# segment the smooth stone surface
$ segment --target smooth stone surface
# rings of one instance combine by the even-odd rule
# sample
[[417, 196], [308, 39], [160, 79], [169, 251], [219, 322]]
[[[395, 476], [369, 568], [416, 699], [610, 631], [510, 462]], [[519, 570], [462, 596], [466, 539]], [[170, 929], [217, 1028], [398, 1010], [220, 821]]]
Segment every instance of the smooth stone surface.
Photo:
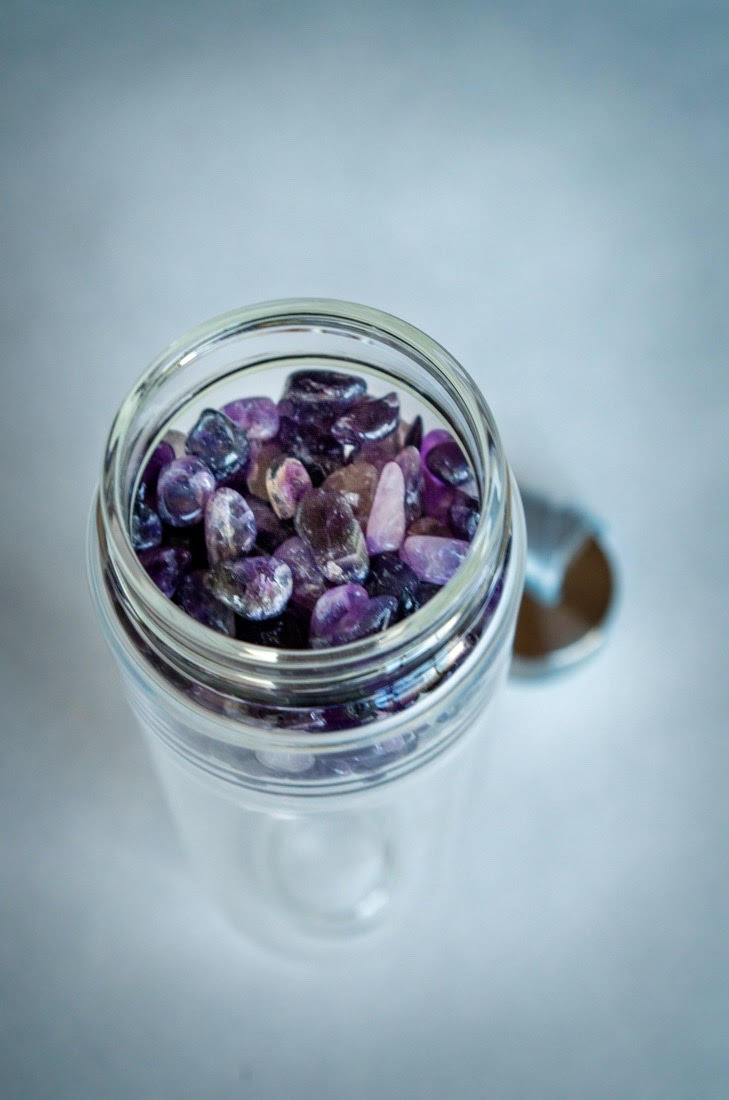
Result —
[[239, 427], [244, 430], [249, 441], [265, 442], [274, 438], [279, 431], [279, 413], [276, 403], [266, 396], [236, 399], [223, 406], [221, 411]]
[[310, 547], [318, 566], [326, 579], [336, 584], [342, 584], [348, 581], [362, 581], [366, 577], [368, 568], [368, 554], [363, 533], [350, 505], [343, 494], [322, 488], [313, 490], [304, 497], [300, 504], [295, 517], [296, 531]]
[[472, 540], [480, 520], [480, 503], [461, 491], [455, 494], [449, 510], [450, 526], [455, 536], [468, 541]]
[[398, 605], [397, 598], [391, 595], [383, 595], [368, 599], [366, 606], [350, 609], [337, 623], [333, 633], [333, 642], [337, 645], [347, 644], [385, 630], [394, 620]]
[[258, 620], [273, 618], [281, 613], [290, 598], [293, 586], [293, 580], [290, 568], [285, 562], [272, 558], [260, 556], [240, 559], [232, 562], [222, 562], [210, 571], [205, 580], [212, 594], [244, 618]]
[[396, 455], [395, 461], [403, 472], [405, 494], [404, 499], [406, 526], [421, 516], [423, 508], [424, 484], [420, 454], [417, 448], [412, 445], [408, 445]]
[[396, 393], [392, 392], [381, 398], [360, 401], [334, 422], [331, 432], [334, 438], [344, 444], [360, 445], [365, 442], [375, 442], [387, 436], [397, 428], [399, 420], [399, 399]]
[[351, 463], [366, 463], [373, 466], [379, 474], [387, 463], [393, 461], [397, 453], [397, 449], [395, 445], [395, 433], [385, 439], [372, 443], [365, 443], [354, 451], [351, 457]]
[[378, 482], [366, 530], [367, 549], [373, 554], [399, 549], [405, 536], [405, 486], [402, 468], [395, 462], [390, 462], [383, 469]]
[[312, 646], [316, 648], [336, 644], [336, 629], [340, 621], [347, 615], [365, 608], [369, 601], [369, 596], [365, 588], [358, 584], [346, 584], [327, 590], [317, 601], [312, 612], [310, 624], [310, 638]]
[[438, 585], [446, 584], [461, 565], [469, 549], [469, 543], [462, 540], [415, 535], [406, 537], [400, 552], [401, 556], [421, 580]]
[[366, 589], [370, 596], [391, 595], [397, 599], [396, 620], [402, 619], [417, 610], [423, 603], [421, 582], [410, 566], [395, 553], [388, 552], [374, 555], [370, 558], [370, 569], [365, 585]]
[[325, 480], [322, 487], [342, 494], [351, 506], [354, 514], [361, 526], [365, 526], [370, 513], [378, 480], [378, 471], [371, 463], [360, 461], [355, 461], [336, 470]]
[[184, 577], [179, 587], [178, 599], [180, 605], [185, 612], [202, 624], [220, 633], [230, 636], [235, 636], [235, 615], [232, 609], [216, 598], [206, 585], [206, 572], [197, 570]]
[[174, 596], [183, 574], [189, 567], [191, 563], [191, 558], [188, 552], [182, 549], [174, 547], [160, 547], [139, 552], [139, 560], [154, 583], [164, 594], [170, 598]]
[[303, 463], [294, 457], [282, 455], [275, 459], [266, 473], [266, 488], [271, 506], [276, 515], [282, 519], [289, 519], [294, 516], [299, 503], [306, 493], [312, 489], [312, 481]]
[[326, 582], [316, 563], [312, 551], [305, 541], [297, 536], [293, 536], [278, 546], [274, 552], [274, 557], [287, 563], [291, 570], [293, 578], [293, 588], [291, 601], [311, 610], [319, 598], [326, 590]]
[[271, 465], [282, 453], [282, 446], [276, 440], [263, 443], [252, 442], [248, 466], [246, 472], [246, 485], [249, 493], [269, 504], [266, 476]]
[[428, 450], [426, 461], [428, 470], [446, 484], [456, 487], [468, 481], [471, 475], [470, 467], [467, 459], [461, 448], [455, 440], [449, 440], [437, 444]]
[[300, 406], [331, 404], [344, 407], [355, 402], [366, 393], [367, 385], [365, 380], [357, 376], [325, 370], [302, 370], [291, 373], [287, 380], [283, 397]]
[[163, 521], [175, 527], [182, 527], [196, 524], [202, 520], [205, 506], [216, 487], [215, 478], [206, 464], [198, 458], [190, 455], [174, 460], [161, 470], [157, 484], [157, 506], [159, 514]]
[[227, 480], [244, 471], [249, 456], [250, 446], [245, 432], [219, 410], [205, 409], [200, 415], [196, 423], [188, 434], [186, 446], [187, 453], [204, 461], [218, 481]]
[[163, 441], [156, 446], [144, 469], [140, 483], [140, 491], [143, 487], [143, 495], [145, 500], [151, 507], [155, 508], [157, 484], [160, 472], [167, 465], [175, 459], [176, 453], [170, 443]]
[[429, 469], [427, 460], [430, 451], [440, 444], [454, 442], [452, 433], [444, 429], [433, 429], [424, 436], [420, 450], [424, 483], [424, 498], [423, 503], [425, 513], [447, 524], [449, 516], [449, 510], [455, 494], [455, 489], [445, 483]]
[[215, 491], [207, 502], [204, 515], [204, 527], [207, 552], [209, 563], [213, 566], [224, 560], [233, 560], [245, 554], [253, 545], [257, 531], [254, 514], [245, 499], [234, 489], [224, 487]]
[[154, 548], [160, 545], [163, 533], [161, 520], [158, 515], [141, 496], [138, 496], [132, 513], [130, 535], [133, 547], [138, 551]]

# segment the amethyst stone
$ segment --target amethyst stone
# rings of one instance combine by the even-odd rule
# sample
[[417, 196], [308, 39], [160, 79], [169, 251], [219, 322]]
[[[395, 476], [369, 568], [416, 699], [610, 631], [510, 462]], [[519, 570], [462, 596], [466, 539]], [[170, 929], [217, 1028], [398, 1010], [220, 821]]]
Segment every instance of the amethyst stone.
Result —
[[338, 645], [350, 643], [386, 629], [394, 619], [398, 602], [394, 596], [388, 595], [383, 595], [370, 598], [365, 606], [345, 614], [338, 622], [334, 632], [334, 644]]
[[470, 469], [467, 459], [459, 445], [453, 440], [448, 440], [437, 444], [428, 451], [426, 461], [429, 471], [445, 483], [452, 486], [459, 486], [470, 479]]
[[405, 487], [402, 469], [396, 462], [390, 462], [382, 470], [367, 525], [367, 549], [373, 554], [391, 550], [397, 550], [405, 537]]
[[263, 557], [251, 557], [221, 563], [214, 567], [206, 577], [206, 583], [212, 594], [244, 618], [256, 620], [272, 618], [280, 614], [290, 598], [293, 586], [293, 580], [290, 568], [286, 563], [273, 558]]
[[285, 522], [279, 519], [268, 505], [253, 497], [249, 497], [246, 502], [253, 513], [257, 531], [255, 546], [265, 554], [272, 553], [275, 548], [294, 534], [290, 523]]
[[329, 475], [323, 484], [323, 488], [341, 493], [349, 503], [360, 525], [365, 526], [371, 510], [378, 479], [378, 471], [372, 464], [358, 461], [339, 468]]
[[471, 541], [474, 535], [480, 519], [480, 505], [478, 501], [460, 491], [456, 493], [450, 507], [449, 516], [451, 529], [458, 538]]
[[312, 550], [316, 563], [326, 579], [336, 584], [342, 584], [348, 581], [361, 581], [366, 577], [368, 569], [368, 555], [363, 533], [346, 498], [340, 493], [321, 488], [306, 494], [299, 505], [295, 518], [296, 531]]
[[131, 539], [133, 547], [138, 551], [146, 550], [159, 546], [162, 540], [162, 524], [159, 517], [146, 502], [142, 496], [137, 496], [131, 520]]
[[213, 566], [224, 560], [236, 559], [246, 553], [253, 545], [256, 535], [256, 524], [254, 514], [245, 499], [233, 489], [224, 487], [212, 494], [205, 507], [204, 522], [205, 537], [209, 564]]
[[417, 415], [410, 426], [404, 440], [403, 447], [412, 446], [419, 450], [423, 439], [423, 421], [421, 416]]
[[145, 500], [153, 509], [155, 503], [158, 478], [162, 468], [175, 459], [175, 452], [170, 443], [163, 441], [157, 445], [146, 465], [143, 472], [140, 485]]
[[198, 457], [186, 456], [172, 461], [161, 470], [157, 484], [157, 504], [159, 514], [163, 521], [175, 527], [182, 527], [195, 524], [201, 521], [206, 503], [216, 486], [215, 479], [209, 468]]
[[275, 459], [266, 473], [266, 485], [269, 499], [274, 512], [279, 518], [288, 519], [293, 518], [300, 500], [312, 489], [312, 481], [306, 469], [298, 459], [282, 455]]
[[186, 613], [204, 625], [227, 636], [235, 636], [235, 616], [233, 610], [215, 598], [205, 584], [206, 573], [202, 571], [196, 571], [185, 576], [180, 586], [178, 596], [180, 605]]
[[222, 407], [222, 412], [240, 428], [244, 430], [247, 437], [250, 441], [264, 442], [272, 439], [277, 435], [279, 428], [279, 413], [276, 405], [269, 397], [251, 397], [232, 401]]
[[406, 538], [400, 552], [402, 558], [421, 580], [442, 586], [452, 577], [462, 563], [469, 548], [469, 543], [462, 540], [417, 535]]
[[188, 453], [204, 461], [218, 481], [232, 478], [243, 471], [248, 460], [250, 448], [247, 436], [230, 418], [218, 410], [206, 409], [201, 414], [196, 423], [188, 435], [186, 447]]
[[422, 514], [423, 506], [424, 479], [421, 467], [421, 460], [419, 451], [413, 446], [407, 446], [396, 456], [395, 461], [401, 469], [404, 477], [404, 499], [406, 524], [410, 524]]
[[364, 587], [356, 584], [348, 584], [328, 590], [317, 602], [312, 613], [310, 628], [311, 647], [320, 648], [352, 642], [384, 629], [389, 625], [397, 608], [397, 599], [389, 594], [370, 599]]
[[287, 606], [281, 614], [273, 618], [259, 621], [238, 618], [236, 626], [236, 635], [240, 640], [253, 644], [276, 648], [299, 649], [307, 648], [308, 632], [306, 619], [295, 607]]
[[448, 513], [456, 490], [445, 483], [431, 471], [428, 465], [428, 456], [431, 450], [443, 443], [454, 442], [452, 434], [444, 429], [434, 429], [426, 434], [423, 439], [420, 450], [424, 477], [424, 512], [444, 523], [448, 523]]
[[332, 435], [343, 444], [360, 445], [365, 442], [374, 442], [382, 439], [396, 430], [399, 420], [399, 400], [396, 393], [391, 393], [381, 398], [360, 401], [334, 422], [331, 431]]
[[356, 376], [325, 370], [300, 370], [289, 375], [283, 396], [297, 405], [316, 406], [326, 403], [335, 405], [343, 408], [354, 403], [366, 393], [366, 381]]
[[268, 503], [269, 501], [266, 479], [268, 471], [271, 465], [282, 453], [281, 447], [278, 442], [268, 442], [262, 443], [252, 442], [248, 467], [246, 473], [246, 486], [249, 493]]
[[323, 576], [317, 566], [309, 546], [298, 536], [286, 540], [274, 551], [274, 557], [288, 564], [293, 576], [293, 589], [290, 601], [310, 610], [326, 589], [326, 583]]
[[370, 596], [390, 595], [396, 598], [397, 605], [394, 622], [412, 614], [424, 603], [421, 582], [411, 568], [395, 553], [386, 552], [372, 556], [370, 560], [370, 570], [365, 587]]
[[152, 580], [165, 596], [172, 598], [179, 585], [183, 573], [190, 567], [190, 556], [186, 551], [173, 547], [160, 547], [139, 552], [139, 558], [143, 566]]
[[407, 529], [407, 535], [431, 535], [439, 537], [450, 538], [453, 533], [450, 527], [446, 524], [431, 516], [425, 515], [414, 521]]

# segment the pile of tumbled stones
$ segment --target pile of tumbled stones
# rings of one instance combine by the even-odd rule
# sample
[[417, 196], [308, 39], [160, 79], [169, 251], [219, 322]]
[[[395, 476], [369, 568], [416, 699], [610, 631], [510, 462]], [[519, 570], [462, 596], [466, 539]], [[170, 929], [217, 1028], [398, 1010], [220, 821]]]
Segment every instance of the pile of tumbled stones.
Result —
[[201, 624], [227, 635], [261, 645], [288, 648], [321, 648], [351, 642], [383, 630], [421, 607], [459, 569], [479, 520], [479, 502], [468, 461], [452, 434], [441, 428], [424, 434], [420, 415], [410, 424], [401, 421], [398, 395], [370, 396], [363, 378], [322, 370], [305, 370], [289, 375], [281, 401], [257, 396], [233, 401], [220, 410], [205, 409], [187, 436], [171, 430], [153, 452], [140, 479], [131, 519], [131, 540], [140, 560], [158, 588]]

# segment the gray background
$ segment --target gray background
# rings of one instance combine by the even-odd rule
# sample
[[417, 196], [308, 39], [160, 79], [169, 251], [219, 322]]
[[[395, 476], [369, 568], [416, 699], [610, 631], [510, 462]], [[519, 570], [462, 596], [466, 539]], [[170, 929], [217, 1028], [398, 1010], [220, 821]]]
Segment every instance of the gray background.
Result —
[[[727, 432], [729, 19], [726, 5], [653, 3], [590, 5], [382, 4], [4, 4], [2, 14], [2, 481], [2, 768], [0, 774], [0, 1093], [5, 1097], [505, 1098], [724, 1097], [727, 1090]], [[194, 323], [241, 303], [304, 294], [356, 299], [403, 316], [442, 341], [477, 378], [494, 410], [517, 474], [582, 500], [609, 521], [622, 563], [624, 602], [608, 648], [578, 675], [547, 685], [506, 689], [489, 774], [469, 840], [458, 856], [467, 879], [442, 938], [408, 937], [336, 969], [287, 969], [234, 939], [196, 893], [90, 608], [84, 574], [84, 527], [105, 434], [118, 401], [154, 353]]]

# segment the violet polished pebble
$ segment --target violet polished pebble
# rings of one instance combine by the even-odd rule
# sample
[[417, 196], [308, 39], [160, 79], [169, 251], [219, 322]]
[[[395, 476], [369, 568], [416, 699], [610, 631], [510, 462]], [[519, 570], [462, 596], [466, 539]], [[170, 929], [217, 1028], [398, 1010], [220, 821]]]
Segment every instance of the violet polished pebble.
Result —
[[417, 611], [460, 567], [481, 516], [468, 459], [452, 433], [443, 427], [424, 432], [423, 417], [417, 414], [410, 424], [400, 418], [399, 394], [370, 395], [363, 378], [328, 370], [309, 369], [290, 374], [280, 401], [256, 395], [230, 401], [220, 410], [204, 408], [187, 435], [172, 427], [152, 452], [142, 472], [130, 519], [131, 540], [146, 570], [160, 590], [199, 623], [213, 630], [255, 644], [294, 649], [343, 645], [377, 633]]

